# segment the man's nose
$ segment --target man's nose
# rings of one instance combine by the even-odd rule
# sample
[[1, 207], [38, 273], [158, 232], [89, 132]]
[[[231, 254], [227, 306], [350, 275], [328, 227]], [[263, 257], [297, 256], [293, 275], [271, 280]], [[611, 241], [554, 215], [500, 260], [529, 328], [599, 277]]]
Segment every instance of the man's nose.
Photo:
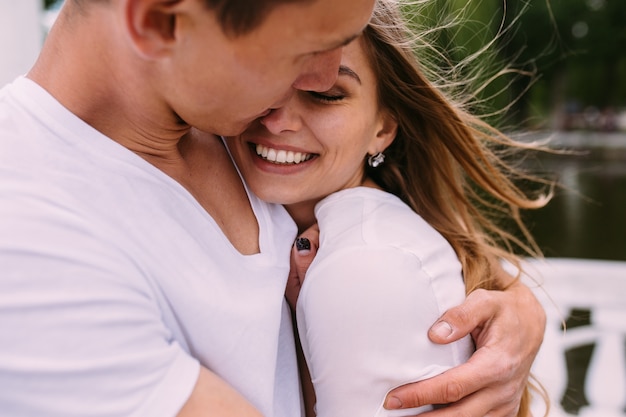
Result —
[[294, 89], [306, 91], [325, 91], [331, 88], [337, 79], [342, 52], [343, 48], [335, 48], [335, 49], [315, 54], [307, 64], [305, 72], [299, 76], [293, 84]]
[[297, 90], [293, 88], [290, 88], [285, 94], [285, 95], [272, 104], [271, 109], [275, 109], [280, 108], [287, 105], [294, 96], [296, 94]]

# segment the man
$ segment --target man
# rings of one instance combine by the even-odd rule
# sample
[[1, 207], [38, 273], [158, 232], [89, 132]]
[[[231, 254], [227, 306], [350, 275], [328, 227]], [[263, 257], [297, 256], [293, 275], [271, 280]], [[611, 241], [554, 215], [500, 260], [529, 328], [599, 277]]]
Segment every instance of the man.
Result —
[[[283, 295], [288, 269], [287, 258], [296, 231], [283, 210], [249, 197], [220, 140], [199, 131], [231, 136], [287, 99], [295, 89], [325, 91], [336, 79], [342, 46], [354, 39], [366, 25], [374, 0], [220, 0], [67, 0], [32, 71], [0, 92], [0, 313], [0, 411], [11, 416], [157, 415], [202, 416], [296, 416], [301, 412], [292, 335]], [[516, 320], [521, 316], [543, 319], [543, 314], [526, 288], [518, 285], [505, 292], [477, 294], [461, 307], [448, 313], [432, 332], [436, 342], [445, 343], [473, 330], [480, 349], [468, 365], [400, 392], [388, 399], [388, 407], [407, 407], [423, 402], [443, 403], [465, 398], [446, 412], [461, 407], [467, 415], [513, 415], [521, 383], [540, 344], [542, 331]], [[296, 260], [304, 270], [313, 253]], [[518, 337], [510, 338], [507, 330], [514, 326]]]

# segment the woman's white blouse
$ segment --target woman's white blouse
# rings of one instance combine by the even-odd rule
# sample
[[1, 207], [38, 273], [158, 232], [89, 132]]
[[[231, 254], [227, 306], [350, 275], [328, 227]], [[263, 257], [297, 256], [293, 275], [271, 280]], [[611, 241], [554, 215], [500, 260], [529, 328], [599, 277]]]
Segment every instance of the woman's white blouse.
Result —
[[442, 313], [465, 300], [465, 292], [460, 263], [453, 249], [445, 239], [397, 197], [376, 189], [360, 187], [341, 191], [326, 198], [316, 206], [316, 215], [320, 229], [320, 249], [306, 276], [297, 304], [297, 324], [316, 393], [316, 410], [319, 417], [411, 416], [430, 409], [387, 411], [382, 406], [387, 392], [400, 385], [432, 377], [466, 361], [473, 351], [473, 343], [469, 337], [448, 345], [436, 345], [428, 340], [427, 331]]

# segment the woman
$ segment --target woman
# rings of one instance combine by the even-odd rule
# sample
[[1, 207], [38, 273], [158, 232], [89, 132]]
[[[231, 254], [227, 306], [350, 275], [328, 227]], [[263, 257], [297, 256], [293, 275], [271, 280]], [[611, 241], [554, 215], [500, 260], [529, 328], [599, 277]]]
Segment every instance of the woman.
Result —
[[[506, 284], [495, 279], [502, 258], [518, 264], [516, 256], [507, 249], [516, 244], [536, 254], [530, 235], [526, 245], [496, 225], [483, 208], [506, 212], [525, 233], [518, 210], [543, 206], [548, 198], [529, 198], [510, 179], [514, 172], [490, 148], [521, 148], [496, 130], [452, 105], [424, 76], [411, 48], [410, 35], [391, 0], [378, 1], [373, 19], [360, 38], [345, 48], [336, 84], [327, 92], [296, 92], [289, 102], [257, 121], [240, 136], [226, 139], [232, 155], [250, 189], [264, 200], [284, 204], [302, 231], [317, 221], [320, 229], [320, 249], [298, 294], [287, 294], [291, 305], [296, 309], [298, 330], [315, 391], [317, 416], [410, 416], [431, 408], [388, 412], [382, 405], [386, 394], [394, 387], [434, 376], [467, 360], [473, 348], [470, 338], [445, 346], [431, 344], [426, 337], [428, 327], [449, 307], [459, 304], [466, 293], [478, 288], [500, 288]], [[518, 416], [528, 416], [528, 395], [524, 395]]]

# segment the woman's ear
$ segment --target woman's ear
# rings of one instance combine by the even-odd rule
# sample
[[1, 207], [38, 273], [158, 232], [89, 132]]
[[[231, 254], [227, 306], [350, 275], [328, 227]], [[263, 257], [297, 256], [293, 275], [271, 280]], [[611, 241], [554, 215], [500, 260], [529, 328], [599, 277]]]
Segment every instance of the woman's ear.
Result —
[[183, 0], [175, 1], [169, 0], [124, 0], [124, 20], [127, 31], [137, 52], [146, 59], [155, 59], [167, 55], [176, 43], [176, 23], [182, 8], [181, 5], [187, 1]]
[[387, 112], [381, 112], [379, 119], [379, 124], [375, 139], [370, 150], [370, 154], [375, 154], [379, 152], [383, 152], [395, 139], [397, 134], [398, 123], [392, 115]]

